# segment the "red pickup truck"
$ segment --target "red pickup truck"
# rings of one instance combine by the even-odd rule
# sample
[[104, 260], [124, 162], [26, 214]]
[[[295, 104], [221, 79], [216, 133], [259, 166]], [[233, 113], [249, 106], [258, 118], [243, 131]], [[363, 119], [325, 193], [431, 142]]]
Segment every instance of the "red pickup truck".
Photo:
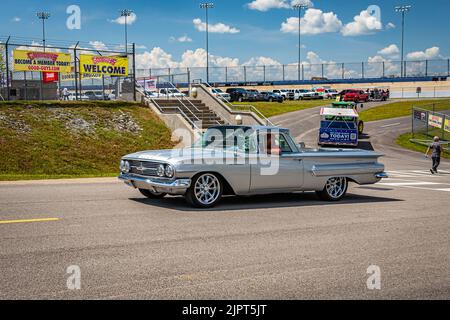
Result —
[[348, 90], [344, 90], [339, 94], [341, 97], [341, 101], [352, 101], [357, 103], [360, 102], [367, 102], [369, 99], [369, 94], [362, 90], [354, 89], [350, 89]]

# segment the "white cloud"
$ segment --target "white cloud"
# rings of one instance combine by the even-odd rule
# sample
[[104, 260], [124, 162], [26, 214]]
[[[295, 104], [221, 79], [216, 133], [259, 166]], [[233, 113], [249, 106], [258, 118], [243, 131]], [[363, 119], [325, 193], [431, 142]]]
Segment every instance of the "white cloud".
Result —
[[268, 57], [258, 56], [260, 57], [254, 57], [250, 58], [247, 62], [243, 63], [243, 65], [248, 66], [273, 66], [280, 65], [282, 64], [278, 61], [272, 58]]
[[[130, 25], [134, 23], [137, 19], [137, 16], [133, 11], [130, 16], [127, 17], [126, 21], [127, 25]], [[110, 22], [115, 23], [122, 25], [125, 25], [125, 17], [123, 16], [119, 16], [119, 17], [113, 20], [109, 20]]]
[[14, 22], [20, 22], [21, 20], [21, 18], [19, 17], [15, 17], [11, 20]]
[[378, 54], [389, 57], [393, 59], [398, 58], [398, 53], [399, 55], [400, 51], [396, 44], [392, 44], [378, 51]]
[[189, 37], [186, 35], [184, 35], [180, 37], [173, 37], [173, 36], [168, 39], [172, 42], [182, 42], [180, 43], [192, 42], [193, 40]]
[[[209, 32], [214, 33], [226, 33], [235, 34], [240, 32], [240, 30], [234, 27], [221, 23], [216, 23], [218, 24], [209, 24], [208, 26]], [[206, 30], [206, 23], [201, 21], [201, 19], [197, 18], [193, 20], [193, 23], [195, 27], [198, 31], [205, 32]]]
[[286, 0], [255, 0], [247, 4], [248, 7], [253, 10], [263, 11], [267, 11], [271, 9], [284, 9], [291, 8], [293, 5], [298, 4], [304, 4], [309, 6], [313, 6], [313, 3], [309, 0], [294, 0], [290, 1]]
[[394, 23], [390, 22], [386, 25], [386, 27], [384, 28], [388, 29], [392, 29], [396, 28], [396, 25]]
[[407, 54], [407, 59], [412, 60], [425, 60], [439, 58], [440, 56], [440, 48], [435, 46], [427, 49], [424, 51], [418, 51], [412, 52]]
[[255, 0], [250, 3], [248, 3], [248, 7], [253, 10], [263, 11], [267, 11], [271, 9], [289, 8], [289, 5], [287, 1], [283, 0]]
[[376, 31], [381, 30], [383, 26], [376, 16], [371, 15], [368, 10], [362, 10], [359, 15], [354, 17], [354, 21], [347, 24], [342, 28], [341, 33], [345, 36], [356, 36], [372, 34]]
[[[332, 32], [338, 32], [342, 27], [342, 22], [338, 18], [336, 14], [332, 12], [328, 12], [324, 13], [319, 9], [315, 9], [311, 8], [306, 11], [304, 16], [301, 20], [301, 34], [316, 34]], [[291, 17], [281, 24], [281, 31], [285, 33], [298, 33], [298, 17]]]
[[103, 42], [99, 41], [90, 41], [89, 44], [95, 49], [100, 51], [103, 50], [108, 50], [108, 48]]

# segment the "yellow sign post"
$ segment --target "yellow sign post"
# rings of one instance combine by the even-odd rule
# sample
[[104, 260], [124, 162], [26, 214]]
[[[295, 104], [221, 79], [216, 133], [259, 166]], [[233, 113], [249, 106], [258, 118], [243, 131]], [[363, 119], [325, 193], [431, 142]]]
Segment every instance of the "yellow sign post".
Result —
[[128, 62], [128, 57], [116, 56], [104, 56], [90, 55], [80, 54], [80, 74], [93, 74], [113, 76], [128, 76], [129, 69]]
[[70, 73], [72, 65], [71, 67], [72, 62], [71, 55], [66, 53], [46, 52], [42, 52], [23, 50], [13, 50], [13, 65], [14, 71], [28, 71], [45, 72]]

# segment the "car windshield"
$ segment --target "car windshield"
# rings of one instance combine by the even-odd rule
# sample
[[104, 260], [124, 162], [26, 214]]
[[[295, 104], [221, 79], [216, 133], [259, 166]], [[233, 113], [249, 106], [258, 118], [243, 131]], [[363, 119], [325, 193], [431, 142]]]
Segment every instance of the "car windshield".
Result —
[[229, 151], [235, 151], [247, 153], [256, 153], [257, 149], [256, 136], [251, 128], [235, 127], [214, 127], [207, 130], [202, 136], [193, 146], [197, 147], [215, 149], [219, 149]]
[[220, 89], [212, 89], [212, 92], [215, 93], [222, 93], [224, 92]]

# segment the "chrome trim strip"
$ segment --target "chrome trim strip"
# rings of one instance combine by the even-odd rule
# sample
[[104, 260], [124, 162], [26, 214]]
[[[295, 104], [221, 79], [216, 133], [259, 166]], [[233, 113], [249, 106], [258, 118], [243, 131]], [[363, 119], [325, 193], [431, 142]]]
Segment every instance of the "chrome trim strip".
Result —
[[159, 180], [151, 178], [135, 176], [121, 173], [118, 178], [128, 184], [133, 184], [134, 181], [140, 182], [144, 183], [150, 187], [163, 188], [176, 189], [180, 189], [184, 190], [190, 187], [191, 179], [180, 179], [164, 181]]

